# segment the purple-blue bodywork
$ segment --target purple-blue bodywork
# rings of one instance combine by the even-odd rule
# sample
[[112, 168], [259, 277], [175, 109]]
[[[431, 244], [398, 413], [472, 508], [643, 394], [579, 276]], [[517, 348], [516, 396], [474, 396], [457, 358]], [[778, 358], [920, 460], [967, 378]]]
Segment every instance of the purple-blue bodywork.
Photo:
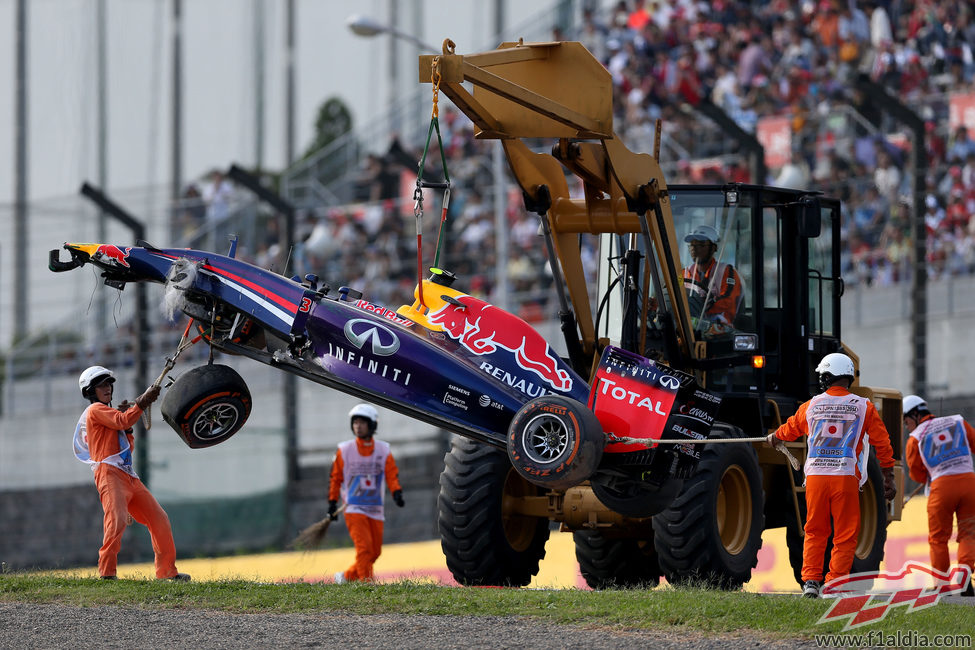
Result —
[[[502, 346], [476, 351], [448, 332], [432, 330], [371, 302], [323, 291], [231, 257], [197, 250], [81, 244], [64, 244], [71, 253], [73, 267], [89, 262], [101, 268], [106, 279], [116, 284], [143, 281], [164, 283], [173, 263], [182, 258], [197, 265], [196, 279], [186, 293], [189, 304], [228, 306], [238, 316], [229, 337], [210, 337], [214, 346], [228, 353], [241, 354], [426, 422], [504, 448], [508, 426], [515, 413], [529, 399], [548, 393], [568, 396], [586, 404], [590, 386], [553, 352], [543, 361], [564, 380], [558, 385], [524, 366], [524, 345], [520, 355]], [[233, 333], [249, 319], [269, 335], [266, 350], [242, 344]], [[507, 327], [524, 327], [527, 333], [532, 326], [498, 309]], [[209, 312], [200, 309], [190, 314], [199, 318]]]

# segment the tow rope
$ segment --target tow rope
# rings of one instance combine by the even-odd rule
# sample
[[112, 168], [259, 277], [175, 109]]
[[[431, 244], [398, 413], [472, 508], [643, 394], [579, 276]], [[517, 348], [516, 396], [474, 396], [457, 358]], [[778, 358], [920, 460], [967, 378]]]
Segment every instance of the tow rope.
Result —
[[[426, 141], [419, 164], [414, 199], [414, 212], [417, 240], [417, 276], [418, 300], [423, 307], [427, 308], [423, 293], [422, 228], [423, 204], [422, 189], [443, 189], [444, 191], [435, 257], [434, 267], [439, 269], [441, 251], [445, 233], [444, 229], [449, 205], [451, 185], [438, 116], [439, 87], [442, 77], [440, 70], [440, 56], [433, 58], [431, 69], [431, 80], [433, 87], [432, 109], [431, 120]], [[434, 131], [437, 137], [444, 178], [443, 182], [424, 181], [423, 176], [426, 159]], [[453, 44], [449, 39], [444, 42], [444, 54], [453, 53]]]
[[[189, 347], [202, 339], [208, 330], [202, 332], [191, 340], [188, 340], [188, 335], [191, 327], [194, 321], [191, 317], [184, 330], [180, 342], [176, 350], [172, 356], [166, 358], [166, 362], [162, 371], [152, 384], [152, 386], [160, 388], [165, 377], [172, 369], [175, 365], [177, 359], [182, 352]], [[151, 404], [146, 407], [141, 416], [146, 430], [151, 429]]]
[[[611, 434], [607, 434], [608, 441], [612, 443], [633, 444], [638, 444], [649, 448], [657, 444], [720, 444], [762, 442], [767, 442], [767, 437], [701, 439], [649, 439], [618, 436]], [[794, 470], [799, 470], [799, 462], [781, 441], [773, 447], [786, 456]]]

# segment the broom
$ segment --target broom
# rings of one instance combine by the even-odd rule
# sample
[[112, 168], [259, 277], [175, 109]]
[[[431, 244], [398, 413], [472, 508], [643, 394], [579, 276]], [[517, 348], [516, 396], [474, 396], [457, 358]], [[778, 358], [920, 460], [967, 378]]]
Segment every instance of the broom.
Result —
[[[332, 521], [331, 516], [326, 517], [304, 529], [299, 534], [287, 547], [291, 549], [305, 550], [316, 548], [321, 544]], [[342, 504], [335, 512], [336, 516], [345, 510], [346, 504]]]

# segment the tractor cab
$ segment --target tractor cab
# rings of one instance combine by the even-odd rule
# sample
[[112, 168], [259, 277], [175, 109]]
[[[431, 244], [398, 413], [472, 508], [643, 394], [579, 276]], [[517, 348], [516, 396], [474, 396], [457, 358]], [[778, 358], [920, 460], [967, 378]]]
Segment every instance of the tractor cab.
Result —
[[[667, 190], [677, 249], [647, 256], [643, 238], [607, 232], [600, 239], [599, 289], [601, 308], [597, 309], [598, 336], [614, 344], [668, 364], [695, 371], [704, 388], [723, 395], [730, 408], [735, 408], [735, 395], [763, 405], [770, 399], [787, 407], [815, 395], [815, 365], [823, 355], [841, 349], [839, 301], [843, 286], [840, 277], [839, 202], [802, 191], [738, 184], [719, 186], [670, 185]], [[672, 305], [657, 279], [665, 274], [665, 264], [671, 264], [682, 281], [693, 332], [692, 359], [681, 359], [680, 348], [674, 344]]]

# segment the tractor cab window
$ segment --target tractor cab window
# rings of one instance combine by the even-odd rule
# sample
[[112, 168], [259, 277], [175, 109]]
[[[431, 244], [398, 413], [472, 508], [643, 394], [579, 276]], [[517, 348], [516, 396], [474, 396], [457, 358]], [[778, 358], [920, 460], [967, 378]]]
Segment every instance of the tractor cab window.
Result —
[[833, 265], [833, 208], [824, 206], [822, 210], [820, 237], [808, 239], [809, 327], [811, 336], [835, 337], [839, 334], [836, 330], [834, 297], [839, 295], [836, 285], [839, 272]]
[[672, 194], [671, 205], [678, 242], [684, 289], [689, 305], [696, 336], [705, 340], [730, 339], [736, 331], [754, 329], [753, 300], [750, 293], [753, 273], [752, 262], [753, 241], [750, 196], [717, 190], [699, 192], [688, 191]]
[[[672, 263], [676, 287], [687, 299], [695, 340], [706, 342], [707, 357], [733, 359], [737, 362], [727, 368], [713, 367], [707, 374], [707, 385], [717, 384], [728, 390], [747, 389], [756, 384], [756, 371], [752, 366], [739, 363], [748, 350], [739, 347], [742, 340], [757, 341], [757, 317], [754, 291], [761, 284], [755, 282], [756, 233], [753, 228], [753, 207], [757, 196], [755, 192], [726, 191], [723, 187], [670, 188], [669, 197], [676, 248], [672, 251], [647, 251], [642, 234], [604, 234], [600, 240], [599, 296], [595, 306], [596, 335], [653, 359], [666, 359], [668, 328], [675, 325], [666, 315], [677, 311], [664, 287], [670, 274], [665, 265]], [[638, 267], [627, 270], [628, 250], [636, 250]]]

